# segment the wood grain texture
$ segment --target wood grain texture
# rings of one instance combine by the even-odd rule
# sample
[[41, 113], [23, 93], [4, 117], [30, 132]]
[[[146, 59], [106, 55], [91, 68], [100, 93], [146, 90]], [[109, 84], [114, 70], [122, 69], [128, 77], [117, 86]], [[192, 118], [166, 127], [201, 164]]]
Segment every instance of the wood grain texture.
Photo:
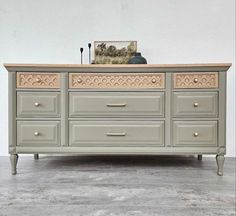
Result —
[[132, 64], [26, 64], [10, 63], [6, 63], [3, 65], [7, 68], [16, 67], [44, 67], [48, 68], [49, 67], [58, 68], [62, 67], [63, 69], [64, 67], [71, 68], [81, 68], [79, 67], [85, 68], [90, 67], [88, 68], [98, 67], [117, 68], [128, 67], [126, 68], [142, 67], [140, 68], [156, 67], [158, 68], [159, 67], [163, 68], [170, 67], [174, 68], [179, 67], [230, 67], [231, 65], [231, 63], [207, 63], [187, 64], [138, 64], [140, 65]]

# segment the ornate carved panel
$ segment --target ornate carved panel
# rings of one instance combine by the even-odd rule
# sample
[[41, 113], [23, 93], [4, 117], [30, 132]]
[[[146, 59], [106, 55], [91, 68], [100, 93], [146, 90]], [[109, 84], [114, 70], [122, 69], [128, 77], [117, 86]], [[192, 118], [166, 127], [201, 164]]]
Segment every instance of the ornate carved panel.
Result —
[[58, 73], [48, 73], [22, 72], [18, 72], [17, 75], [17, 88], [60, 88], [60, 74]]
[[175, 73], [174, 76], [174, 88], [218, 88], [218, 72], [200, 72], [196, 73]]
[[69, 87], [72, 88], [164, 88], [165, 86], [165, 74], [163, 73], [70, 73], [69, 82]]

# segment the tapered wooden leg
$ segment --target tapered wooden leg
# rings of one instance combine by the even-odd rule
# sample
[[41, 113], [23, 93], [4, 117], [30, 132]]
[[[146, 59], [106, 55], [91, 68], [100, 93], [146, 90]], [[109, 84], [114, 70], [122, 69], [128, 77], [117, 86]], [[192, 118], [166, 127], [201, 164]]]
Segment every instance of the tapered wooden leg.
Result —
[[218, 155], [216, 156], [217, 168], [217, 173], [219, 176], [223, 176], [223, 169], [224, 161], [225, 159], [223, 155]]
[[38, 154], [34, 154], [34, 159], [37, 160], [39, 159], [39, 155]]
[[198, 155], [198, 160], [201, 161], [202, 159], [202, 155]]
[[16, 175], [17, 173], [17, 167], [18, 155], [16, 154], [11, 154], [10, 157], [11, 167], [11, 171], [12, 175]]

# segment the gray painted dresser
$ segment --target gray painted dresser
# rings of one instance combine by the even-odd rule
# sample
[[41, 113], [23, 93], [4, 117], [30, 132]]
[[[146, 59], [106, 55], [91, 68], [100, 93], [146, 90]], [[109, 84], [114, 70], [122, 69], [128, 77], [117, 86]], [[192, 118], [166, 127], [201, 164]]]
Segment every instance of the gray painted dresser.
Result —
[[56, 65], [24, 64], [4, 64], [9, 72], [9, 150], [12, 168], [12, 174], [16, 174], [16, 167], [19, 153], [32, 153], [37, 160], [39, 153], [55, 153], [100, 154], [170, 155], [197, 154], [200, 161], [203, 154], [216, 154], [217, 168], [218, 175], [223, 175], [224, 156], [226, 152], [226, 72], [231, 64], [189, 64], [167, 65]]

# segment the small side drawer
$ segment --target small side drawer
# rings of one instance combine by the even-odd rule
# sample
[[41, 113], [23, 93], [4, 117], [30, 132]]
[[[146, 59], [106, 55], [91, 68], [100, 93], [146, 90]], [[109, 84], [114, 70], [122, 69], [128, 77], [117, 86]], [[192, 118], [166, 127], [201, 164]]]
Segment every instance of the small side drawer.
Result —
[[165, 73], [70, 73], [69, 76], [69, 88], [164, 88], [165, 86]]
[[200, 146], [204, 147], [213, 146], [217, 146], [217, 121], [175, 121], [173, 125], [174, 129], [173, 131], [174, 135], [173, 138], [173, 142], [174, 146], [191, 146], [195, 147]]
[[70, 138], [69, 145], [72, 146], [127, 146], [146, 146], [150, 145], [157, 146], [164, 146], [164, 121], [70, 121]]
[[194, 116], [203, 117], [217, 117], [218, 115], [218, 92], [175, 92], [173, 93], [174, 105], [174, 116], [177, 117], [196, 117]]
[[30, 146], [34, 147], [47, 146], [59, 146], [60, 144], [60, 122], [58, 121], [18, 121], [17, 124], [17, 145], [20, 146]]
[[193, 72], [191, 73], [174, 73], [173, 78], [174, 84], [174, 88], [191, 88], [189, 89], [196, 88], [218, 88], [218, 72], [201, 72], [195, 73], [197, 72]]
[[30, 118], [37, 117], [60, 117], [60, 93], [58, 92], [17, 92], [17, 117], [32, 117]]
[[71, 92], [69, 97], [70, 101], [70, 117], [93, 116], [136, 116], [164, 116], [164, 92], [121, 92], [123, 93], [115, 92], [98, 92], [100, 93], [92, 92]]
[[47, 73], [29, 72], [17, 72], [17, 88], [60, 88], [60, 74], [58, 73]]

